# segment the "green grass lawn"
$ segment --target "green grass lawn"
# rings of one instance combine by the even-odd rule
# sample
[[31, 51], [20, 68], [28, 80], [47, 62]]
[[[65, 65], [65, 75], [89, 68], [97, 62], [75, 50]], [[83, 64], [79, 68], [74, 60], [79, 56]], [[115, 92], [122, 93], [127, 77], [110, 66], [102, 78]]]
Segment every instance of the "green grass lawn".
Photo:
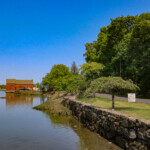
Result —
[[[150, 120], [150, 104], [133, 103], [125, 102], [127, 101], [121, 101], [115, 100], [115, 110], [120, 111], [127, 114], [140, 118]], [[111, 99], [103, 98], [80, 98], [82, 99], [77, 99], [80, 101], [89, 103], [93, 105], [94, 106], [100, 107], [102, 108], [111, 109], [112, 107], [112, 101]]]

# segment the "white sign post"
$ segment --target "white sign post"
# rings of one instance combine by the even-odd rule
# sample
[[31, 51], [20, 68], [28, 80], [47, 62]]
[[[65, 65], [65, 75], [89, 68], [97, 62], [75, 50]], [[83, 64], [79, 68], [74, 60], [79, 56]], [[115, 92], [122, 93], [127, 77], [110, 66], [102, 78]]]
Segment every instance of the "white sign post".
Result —
[[128, 93], [128, 102], [136, 102], [136, 98], [135, 93]]

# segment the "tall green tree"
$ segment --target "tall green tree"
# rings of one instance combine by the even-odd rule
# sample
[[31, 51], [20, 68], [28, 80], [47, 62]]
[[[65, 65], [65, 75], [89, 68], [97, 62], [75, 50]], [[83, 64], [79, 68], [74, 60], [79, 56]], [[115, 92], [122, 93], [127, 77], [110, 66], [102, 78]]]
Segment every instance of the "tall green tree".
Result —
[[127, 66], [126, 70], [128, 74], [128, 76], [130, 76], [132, 80], [139, 84], [139, 85], [141, 88], [141, 92], [144, 93], [150, 92], [150, 21], [144, 20], [134, 26], [132, 33], [131, 39], [129, 44], [127, 53], [129, 65]]
[[56, 90], [60, 91], [63, 90], [63, 83], [62, 78], [69, 75], [70, 74], [72, 73], [69, 71], [69, 67], [66, 66], [62, 64], [57, 64], [59, 65], [54, 65], [51, 70], [49, 74], [48, 72], [47, 74], [43, 79], [42, 81], [43, 85], [46, 85], [50, 87], [55, 89]]
[[100, 32], [98, 35], [97, 41], [91, 42], [93, 43], [88, 43], [85, 45], [86, 49], [86, 52], [84, 53], [85, 59], [88, 62], [97, 62], [102, 64], [106, 67], [103, 70], [103, 75], [106, 76], [120, 76], [124, 79], [132, 79], [141, 89], [141, 94], [143, 94], [150, 93], [150, 80], [149, 65], [150, 61], [149, 56], [150, 42], [150, 13], [143, 13], [140, 15], [123, 17], [125, 16], [118, 17], [114, 19], [111, 19], [111, 23], [106, 27], [101, 28]]
[[69, 67], [66, 66], [62, 64], [58, 64], [60, 65], [54, 65], [49, 73], [47, 73], [47, 75], [43, 78], [42, 83], [44, 85], [48, 86], [52, 88], [56, 91], [61, 92], [59, 91], [64, 91], [69, 92], [73, 94], [77, 94], [80, 89], [80, 86], [85, 82], [85, 78], [84, 80], [83, 76], [79, 75], [74, 75], [72, 71], [69, 71]]
[[74, 60], [71, 67], [71, 70], [75, 76], [76, 75], [78, 74], [78, 69], [76, 64]]
[[139, 85], [143, 94], [148, 92], [150, 88], [150, 43], [150, 21], [143, 20], [134, 26], [132, 32], [125, 35], [123, 40], [116, 46], [117, 53], [113, 59], [112, 64], [117, 71], [117, 67], [118, 69], [118, 76], [120, 70], [120, 75], [124, 78], [131, 78], [135, 83]]

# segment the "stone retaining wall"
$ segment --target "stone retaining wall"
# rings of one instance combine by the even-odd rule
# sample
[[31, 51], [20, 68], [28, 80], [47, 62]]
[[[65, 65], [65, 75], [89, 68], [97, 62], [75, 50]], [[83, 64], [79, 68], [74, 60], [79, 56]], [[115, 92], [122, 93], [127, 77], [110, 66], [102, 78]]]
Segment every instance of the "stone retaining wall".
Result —
[[70, 97], [65, 97], [62, 103], [72, 111], [73, 116], [78, 120], [86, 127], [92, 131], [96, 132], [110, 141], [111, 141], [119, 146], [124, 149], [135, 150], [150, 150], [150, 121], [139, 119], [130, 116], [116, 111], [112, 112], [111, 110], [104, 109], [97, 107], [92, 106], [89, 104], [82, 102], [80, 102]]

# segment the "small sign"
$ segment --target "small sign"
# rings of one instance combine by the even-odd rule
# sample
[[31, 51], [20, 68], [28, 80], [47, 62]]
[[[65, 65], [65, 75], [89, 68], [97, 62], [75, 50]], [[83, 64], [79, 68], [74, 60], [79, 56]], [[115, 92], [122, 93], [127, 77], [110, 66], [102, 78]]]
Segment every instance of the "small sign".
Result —
[[128, 102], [136, 102], [136, 98], [135, 93], [128, 93]]

